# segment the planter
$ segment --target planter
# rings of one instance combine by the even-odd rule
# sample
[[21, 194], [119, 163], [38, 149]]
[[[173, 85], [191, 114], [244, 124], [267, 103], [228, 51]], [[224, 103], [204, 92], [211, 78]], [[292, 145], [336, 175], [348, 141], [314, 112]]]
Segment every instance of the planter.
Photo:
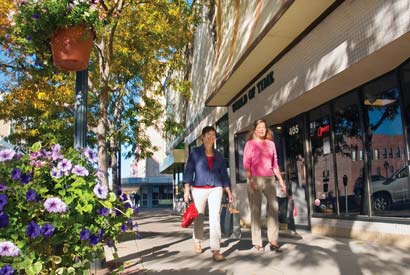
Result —
[[51, 40], [51, 46], [54, 65], [60, 69], [67, 71], [79, 71], [87, 69], [94, 37], [93, 33], [84, 26], [72, 26], [70, 27], [60, 29], [53, 33]]

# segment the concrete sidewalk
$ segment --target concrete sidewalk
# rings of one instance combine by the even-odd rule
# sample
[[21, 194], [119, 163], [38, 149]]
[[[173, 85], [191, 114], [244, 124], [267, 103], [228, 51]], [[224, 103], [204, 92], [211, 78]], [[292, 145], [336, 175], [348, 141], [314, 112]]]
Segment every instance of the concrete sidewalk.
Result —
[[[295, 238], [282, 232], [279, 241], [282, 246], [283, 252], [278, 254], [267, 250], [260, 252], [252, 250], [250, 235], [249, 229], [242, 229], [242, 240], [223, 239], [221, 250], [227, 260], [219, 263], [212, 262], [208, 239], [203, 243], [204, 253], [198, 256], [193, 253], [192, 228], [184, 229], [180, 227], [181, 218], [180, 214], [169, 210], [143, 210], [138, 216], [139, 229], [142, 239], [136, 241], [130, 236], [119, 244], [119, 262], [125, 263], [126, 269], [119, 274], [180, 275], [200, 275], [204, 274], [219, 275], [227, 274], [244, 275], [273, 275], [277, 274], [290, 275], [294, 274], [301, 275], [336, 274], [351, 275], [368, 274], [399, 275], [410, 274], [410, 252], [402, 249], [367, 242], [338, 238], [333, 238], [317, 235], [302, 231], [298, 232], [301, 238]], [[98, 275], [111, 274], [116, 263], [113, 259], [111, 250], [106, 250], [107, 268], [96, 271]], [[266, 232], [262, 233], [266, 243]]]

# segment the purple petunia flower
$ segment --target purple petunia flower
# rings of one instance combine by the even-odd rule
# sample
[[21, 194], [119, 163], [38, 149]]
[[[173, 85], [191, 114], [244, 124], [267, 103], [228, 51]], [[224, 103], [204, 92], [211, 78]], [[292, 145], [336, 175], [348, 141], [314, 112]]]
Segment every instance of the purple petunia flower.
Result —
[[9, 241], [3, 241], [5, 242], [0, 242], [0, 256], [9, 256], [14, 257], [19, 255], [20, 253], [20, 249], [13, 243]]
[[32, 17], [34, 20], [38, 20], [40, 17], [40, 16], [36, 11], [32, 16]]
[[63, 159], [63, 155], [60, 153], [61, 147], [59, 144], [56, 144], [52, 146], [52, 150], [51, 155], [52, 160]]
[[7, 214], [2, 212], [0, 214], [0, 228], [3, 228], [8, 226], [9, 222], [9, 218]]
[[37, 200], [37, 194], [35, 190], [31, 189], [29, 189], [26, 193], [26, 199], [27, 201], [36, 202]]
[[68, 207], [61, 199], [57, 198], [49, 198], [44, 202], [44, 206], [47, 211], [51, 213], [64, 213], [68, 211]]
[[71, 161], [67, 159], [64, 159], [58, 163], [57, 166], [58, 169], [64, 172], [66, 172], [70, 170], [71, 170], [72, 166], [72, 165]]
[[80, 176], [87, 176], [89, 175], [89, 171], [84, 167], [77, 165], [76, 164], [72, 170], [72, 173], [77, 175]]
[[59, 169], [54, 167], [53, 169], [52, 167], [51, 176], [54, 178], [61, 178], [63, 175], [63, 171], [59, 170]]
[[22, 173], [20, 179], [21, 183], [24, 184], [28, 184], [31, 180], [31, 175], [24, 173]]
[[88, 148], [84, 150], [83, 154], [87, 159], [90, 163], [96, 163], [98, 160], [98, 154], [96, 153], [92, 150]]
[[122, 224], [120, 228], [121, 231], [124, 232], [125, 232], [127, 228], [126, 224]]
[[27, 36], [26, 38], [29, 42], [30, 40], [31, 42], [32, 38], [31, 36]]
[[97, 184], [96, 184], [93, 190], [97, 197], [101, 199], [106, 199], [108, 194], [108, 187], [100, 183], [99, 183]]
[[8, 204], [7, 195], [5, 194], [0, 194], [0, 211], [2, 211], [3, 207]]
[[101, 239], [102, 239], [104, 235], [104, 229], [102, 228], [101, 227], [99, 233], [98, 238]]
[[45, 237], [50, 237], [54, 234], [55, 228], [52, 224], [47, 223], [43, 225], [41, 229], [41, 234]]
[[0, 275], [13, 275], [15, 271], [12, 266], [11, 266], [7, 264], [3, 266], [0, 270]]
[[36, 223], [33, 221], [31, 221], [28, 225], [26, 231], [26, 233], [29, 237], [31, 239], [38, 237], [40, 234], [40, 226]]
[[14, 155], [15, 155], [15, 151], [11, 149], [5, 149], [0, 151], [0, 162], [4, 162], [4, 161], [13, 159]]
[[99, 209], [98, 210], [98, 214], [101, 216], [108, 216], [109, 212], [109, 209], [104, 207], [103, 207]]
[[99, 241], [99, 237], [94, 234], [92, 236], [91, 234], [89, 241], [92, 246], [97, 245]]
[[7, 190], [7, 186], [3, 183], [0, 183], [0, 191], [3, 191]]
[[20, 180], [21, 174], [21, 170], [18, 168], [13, 168], [13, 169], [11, 173], [11, 178], [14, 180]]
[[89, 230], [88, 230], [84, 228], [80, 233], [80, 239], [84, 241], [87, 240], [89, 240], [90, 236], [90, 234]]

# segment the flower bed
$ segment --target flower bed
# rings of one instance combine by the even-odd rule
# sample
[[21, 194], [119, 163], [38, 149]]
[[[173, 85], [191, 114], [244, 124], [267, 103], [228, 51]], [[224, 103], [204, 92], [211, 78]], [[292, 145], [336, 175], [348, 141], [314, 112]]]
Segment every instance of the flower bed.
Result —
[[96, 154], [88, 149], [80, 151], [72, 148], [63, 153], [59, 145], [53, 145], [51, 150], [43, 149], [39, 142], [31, 147], [31, 152], [27, 154], [21, 154], [9, 149], [0, 151], [0, 274], [87, 274], [91, 263], [96, 257], [101, 259], [105, 256], [103, 248], [105, 244], [116, 250], [115, 245], [119, 233], [135, 226], [131, 219], [137, 210], [127, 203], [125, 194], [120, 193], [115, 194], [99, 182], [100, 176], [96, 166]]

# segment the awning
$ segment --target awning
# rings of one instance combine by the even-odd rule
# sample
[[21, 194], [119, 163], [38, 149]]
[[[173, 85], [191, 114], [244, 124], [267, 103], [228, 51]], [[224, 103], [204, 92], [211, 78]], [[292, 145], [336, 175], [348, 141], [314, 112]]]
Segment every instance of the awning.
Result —
[[298, 39], [303, 37], [303, 33], [309, 33], [311, 24], [312, 26], [316, 20], [321, 20], [338, 5], [343, 1], [337, 0], [316, 0], [312, 1], [293, 1], [291, 5], [278, 16], [274, 16], [265, 29], [249, 48], [245, 51], [243, 55], [234, 66], [226, 79], [219, 84], [206, 100], [206, 106], [229, 106], [238, 94], [247, 89], [246, 85], [253, 82], [260, 77], [260, 73], [268, 66], [271, 66], [273, 62], [291, 47], [297, 44]]
[[166, 156], [164, 160], [160, 165], [159, 169], [161, 174], [171, 174], [176, 168], [181, 166], [185, 163], [186, 159], [186, 156], [185, 149], [174, 149], [170, 154]]

